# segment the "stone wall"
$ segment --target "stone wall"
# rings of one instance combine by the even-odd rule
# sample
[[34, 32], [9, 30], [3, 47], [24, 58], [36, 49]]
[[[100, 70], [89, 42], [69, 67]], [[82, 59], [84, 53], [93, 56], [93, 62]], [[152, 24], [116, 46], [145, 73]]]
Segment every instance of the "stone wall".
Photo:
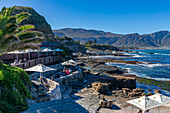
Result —
[[73, 82], [76, 82], [80, 80], [83, 80], [83, 74], [81, 69], [79, 67], [78, 70], [68, 75], [55, 79], [55, 81], [59, 83], [61, 85], [68, 85]]
[[52, 100], [61, 99], [61, 96], [59, 83], [56, 82], [49, 79], [47, 79], [48, 82], [50, 86], [49, 91], [46, 93], [50, 95]]
[[[78, 70], [68, 75], [58, 78], [53, 81], [47, 78], [48, 83], [50, 87], [48, 92], [45, 86], [36, 80], [40, 77], [39, 73], [35, 73], [31, 75], [31, 77], [33, 85], [30, 89], [31, 95], [33, 100], [38, 103], [40, 102], [52, 100], [60, 99], [62, 98], [60, 90], [60, 86], [64, 85], [66, 86], [70, 84], [71, 83], [76, 82], [80, 80], [83, 80], [83, 74], [81, 69], [79, 67]], [[52, 67], [54, 66], [56, 67], [60, 67], [59, 65], [61, 64], [57, 64], [52, 66]], [[46, 73], [48, 74], [52, 73], [50, 72], [51, 73]]]

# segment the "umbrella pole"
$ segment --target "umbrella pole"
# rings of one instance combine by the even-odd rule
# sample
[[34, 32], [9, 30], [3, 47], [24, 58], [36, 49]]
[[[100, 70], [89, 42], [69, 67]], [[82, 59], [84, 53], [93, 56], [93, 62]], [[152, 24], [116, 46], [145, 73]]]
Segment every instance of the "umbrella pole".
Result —
[[17, 63], [18, 61], [18, 53], [17, 55]]
[[29, 61], [30, 59], [30, 52], [28, 53], [29, 55]]
[[58, 60], [58, 51], [57, 53], [57, 62]]

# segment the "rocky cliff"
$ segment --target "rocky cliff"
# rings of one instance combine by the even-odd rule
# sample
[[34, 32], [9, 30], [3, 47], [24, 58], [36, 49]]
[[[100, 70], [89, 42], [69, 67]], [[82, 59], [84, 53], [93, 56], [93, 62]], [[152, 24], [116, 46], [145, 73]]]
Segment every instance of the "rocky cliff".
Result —
[[79, 40], [83, 43], [88, 42], [86, 41], [93, 40], [93, 42], [96, 38], [98, 44], [108, 44], [116, 46], [128, 46], [145, 47], [154, 47], [165, 46], [169, 46], [170, 44], [170, 32], [168, 31], [161, 31], [149, 34], [146, 34], [140, 35], [137, 33], [124, 35], [122, 34], [115, 34], [110, 32], [106, 32], [97, 30], [90, 30], [82, 29], [64, 28], [66, 29], [53, 30], [54, 33], [59, 33], [66, 36], [73, 38], [75, 40]]

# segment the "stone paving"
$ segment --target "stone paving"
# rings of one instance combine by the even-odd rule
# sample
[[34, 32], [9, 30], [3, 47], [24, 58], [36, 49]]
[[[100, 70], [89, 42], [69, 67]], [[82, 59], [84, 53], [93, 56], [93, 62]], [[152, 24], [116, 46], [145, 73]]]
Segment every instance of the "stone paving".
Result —
[[39, 103], [38, 103], [30, 105], [30, 108], [27, 110], [21, 113], [90, 113], [87, 110], [80, 105], [70, 99], [61, 99], [59, 100], [55, 100]]

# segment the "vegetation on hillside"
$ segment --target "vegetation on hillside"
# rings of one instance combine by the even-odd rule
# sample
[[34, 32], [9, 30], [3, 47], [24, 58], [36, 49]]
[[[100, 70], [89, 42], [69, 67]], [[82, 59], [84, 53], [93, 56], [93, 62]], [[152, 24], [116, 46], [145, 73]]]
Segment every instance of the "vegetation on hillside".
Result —
[[33, 31], [34, 27], [33, 25], [29, 25], [25, 24], [26, 25], [20, 25], [21, 22], [28, 18], [30, 14], [25, 12], [22, 12], [15, 15], [11, 16], [12, 13], [15, 8], [16, 7], [6, 8], [4, 6], [0, 12], [0, 25], [1, 23], [0, 30], [0, 55], [2, 55], [10, 51], [16, 50], [20, 50], [30, 48], [38, 48], [38, 46], [34, 44], [37, 43], [38, 43], [43, 40], [41, 32]]
[[94, 44], [90, 42], [92, 41], [90, 41], [84, 44], [86, 48], [91, 49], [105, 50], [117, 50], [119, 49], [115, 47], [110, 45], [102, 44]]
[[30, 94], [26, 88], [25, 86], [29, 86], [31, 82], [30, 83], [29, 75], [22, 69], [18, 67], [12, 67], [2, 63], [0, 65], [0, 111], [4, 112], [5, 113], [14, 113], [19, 112], [28, 108], [28, 106], [26, 102], [25, 102], [27, 97], [30, 98]]
[[[32, 29], [36, 28], [32, 25], [28, 25], [28, 24], [21, 25], [22, 22], [30, 16], [30, 14], [25, 12], [21, 12], [14, 15], [12, 15], [12, 14], [16, 7], [12, 7], [8, 8], [3, 7], [1, 11], [0, 12], [0, 55], [2, 55], [10, 51], [16, 50], [20, 50], [30, 48], [40, 48], [34, 43], [38, 43], [44, 40], [44, 37], [42, 37], [42, 33], [36, 31]], [[27, 89], [26, 86], [28, 87], [29, 86], [31, 82], [30, 81], [29, 75], [22, 69], [18, 67], [12, 67], [5, 64], [3, 64], [0, 60], [0, 112], [9, 113], [17, 113], [28, 108], [28, 106], [26, 102], [26, 97], [31, 98], [30, 94]]]
[[21, 22], [21, 25], [30, 24], [35, 26], [35, 30], [38, 31], [43, 32], [45, 34], [53, 34], [51, 28], [51, 27], [47, 22], [44, 17], [37, 13], [34, 9], [30, 7], [16, 6], [15, 7], [15, 8], [12, 13], [12, 15], [14, 15], [18, 14], [22, 12], [26, 12], [30, 14], [28, 18]]

